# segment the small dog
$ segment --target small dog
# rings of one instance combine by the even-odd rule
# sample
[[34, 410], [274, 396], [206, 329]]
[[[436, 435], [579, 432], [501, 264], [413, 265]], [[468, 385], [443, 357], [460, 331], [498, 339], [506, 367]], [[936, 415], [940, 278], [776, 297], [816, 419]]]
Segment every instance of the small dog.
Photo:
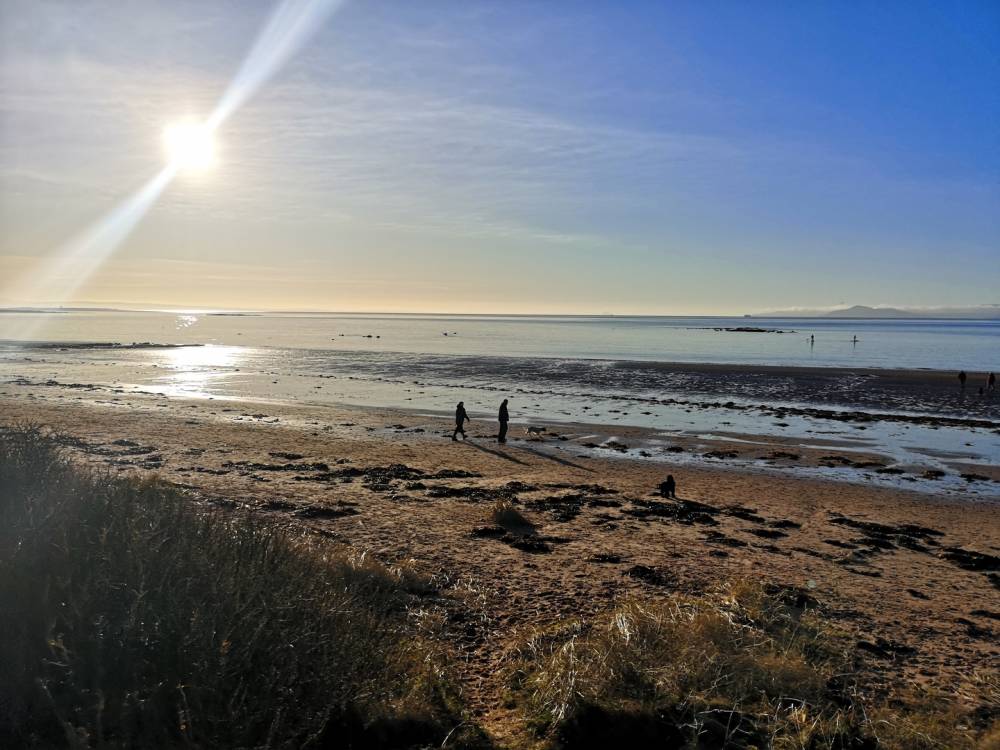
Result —
[[531, 426], [525, 427], [525, 434], [530, 438], [541, 439], [546, 431], [546, 427]]

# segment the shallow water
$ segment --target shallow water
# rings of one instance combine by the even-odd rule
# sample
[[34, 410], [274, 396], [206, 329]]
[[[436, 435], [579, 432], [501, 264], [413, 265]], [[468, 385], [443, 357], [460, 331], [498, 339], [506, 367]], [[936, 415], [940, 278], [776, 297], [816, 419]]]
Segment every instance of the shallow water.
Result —
[[[907, 422], [892, 415], [1000, 422], [1000, 397], [979, 397], [974, 390], [895, 388], [866, 373], [797, 375], [780, 373], [671, 369], [666, 361], [933, 367], [949, 352], [969, 369], [998, 369], [1000, 324], [939, 322], [767, 321], [767, 326], [798, 331], [794, 334], [726, 333], [703, 328], [748, 324], [743, 319], [490, 319], [394, 316], [248, 317], [115, 313], [47, 315], [34, 332], [49, 341], [141, 341], [204, 345], [162, 349], [71, 349], [0, 346], [0, 380], [94, 384], [182, 397], [285, 402], [322, 406], [344, 403], [449, 413], [463, 399], [473, 417], [494, 420], [498, 401], [507, 396], [515, 424], [584, 423], [614, 430], [616, 425], [651, 429], [665, 445], [673, 437], [729, 439], [739, 435], [795, 441], [802, 446], [837, 444], [837, 450], [876, 452], [901, 465], [945, 468], [949, 460], [986, 466], [1000, 464], [1000, 435], [995, 428]], [[802, 412], [861, 411], [883, 417], [861, 424]], [[891, 340], [876, 358], [862, 345], [849, 344], [854, 331], [864, 341]], [[842, 478], [849, 469], [808, 469], [814, 475]], [[952, 470], [952, 480], [939, 485], [960, 493], [965, 485]], [[896, 485], [906, 480], [881, 475], [871, 481]], [[814, 348], [801, 339], [812, 330], [818, 339]], [[900, 361], [884, 361], [885, 351], [897, 351]], [[382, 338], [361, 338], [360, 330]], [[699, 460], [671, 455], [671, 461]]]
[[[982, 371], [1000, 369], [1000, 321], [771, 319], [668, 317], [448, 316], [392, 315], [234, 315], [110, 312], [73, 312], [58, 314], [0, 313], [0, 340], [204, 343], [237, 346], [422, 354], [533, 357], [645, 361], [930, 369]], [[784, 333], [743, 333], [718, 330], [748, 326], [779, 330]]]

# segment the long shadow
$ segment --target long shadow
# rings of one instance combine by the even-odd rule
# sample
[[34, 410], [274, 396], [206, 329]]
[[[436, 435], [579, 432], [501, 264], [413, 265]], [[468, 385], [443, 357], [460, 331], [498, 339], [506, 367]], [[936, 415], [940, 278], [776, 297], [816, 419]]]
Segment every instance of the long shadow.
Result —
[[594, 473], [593, 469], [587, 467], [559, 457], [542, 452], [524, 445], [522, 445], [518, 448], [541, 458], [547, 459], [560, 464], [585, 471], [589, 473]]
[[498, 449], [493, 449], [477, 443], [469, 441], [463, 441], [463, 444], [481, 451], [507, 460], [520, 465], [528, 465], [527, 463]]

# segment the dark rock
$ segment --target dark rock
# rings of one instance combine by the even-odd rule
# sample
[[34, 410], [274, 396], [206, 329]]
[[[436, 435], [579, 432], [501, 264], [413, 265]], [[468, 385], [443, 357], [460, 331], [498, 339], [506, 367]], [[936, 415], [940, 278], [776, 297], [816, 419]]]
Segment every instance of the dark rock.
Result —
[[960, 476], [968, 482], [983, 481], [989, 481], [989, 477], [982, 475], [974, 473], [968, 472], [970, 473], [962, 473]]
[[730, 547], [749, 547], [748, 543], [742, 540], [729, 537], [722, 533], [714, 530], [709, 530], [704, 532], [707, 544], [718, 544]]
[[587, 558], [588, 562], [603, 563], [620, 563], [622, 559], [619, 555], [612, 553], [597, 553]]
[[751, 529], [746, 532], [762, 538], [771, 539], [785, 538], [789, 535], [779, 530], [771, 529]]
[[472, 537], [485, 538], [499, 538], [504, 536], [507, 532], [503, 527], [497, 526], [481, 526], [473, 529], [471, 533]]
[[1000, 557], [957, 547], [948, 547], [941, 552], [940, 556], [953, 562], [963, 569], [974, 571], [1000, 571]]
[[657, 586], [672, 586], [675, 582], [672, 576], [662, 570], [662, 569], [644, 565], [635, 565], [623, 572], [623, 575]]
[[359, 514], [355, 508], [348, 505], [340, 505], [333, 507], [313, 505], [304, 507], [294, 513], [296, 517], [308, 519], [330, 519]]
[[725, 459], [736, 458], [739, 454], [735, 451], [714, 450], [702, 455], [707, 458]]
[[769, 526], [773, 528], [786, 529], [797, 529], [801, 528], [801, 524], [787, 519], [778, 520], [769, 522]]
[[548, 542], [542, 539], [530, 536], [521, 536], [508, 534], [500, 539], [510, 546], [523, 551], [531, 553], [547, 553], [551, 552], [551, 547]]
[[296, 453], [284, 452], [269, 452], [268, 455], [273, 458], [281, 459], [289, 461], [297, 461], [305, 457], [304, 455]]
[[857, 647], [861, 650], [871, 653], [881, 658], [894, 659], [899, 656], [907, 656], [916, 653], [916, 649], [910, 646], [890, 641], [879, 637], [873, 641], [865, 640], [858, 640]]
[[968, 619], [959, 617], [955, 619], [957, 623], [965, 626], [967, 635], [974, 638], [981, 639], [988, 639], [992, 640], [995, 636], [994, 631], [989, 628], [985, 628]]

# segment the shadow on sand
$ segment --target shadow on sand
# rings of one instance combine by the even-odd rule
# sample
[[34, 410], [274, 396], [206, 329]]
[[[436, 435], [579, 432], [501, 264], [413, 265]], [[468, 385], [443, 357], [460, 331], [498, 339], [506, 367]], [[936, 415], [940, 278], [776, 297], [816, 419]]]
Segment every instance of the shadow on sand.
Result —
[[527, 463], [501, 450], [487, 447], [478, 443], [470, 441], [463, 441], [463, 444], [481, 451], [504, 459], [520, 465], [527, 465]]
[[527, 452], [544, 459], [550, 460], [559, 464], [567, 466], [591, 473], [594, 473], [594, 470], [580, 464], [549, 454], [543, 452], [525, 445], [520, 445], [519, 449]]

